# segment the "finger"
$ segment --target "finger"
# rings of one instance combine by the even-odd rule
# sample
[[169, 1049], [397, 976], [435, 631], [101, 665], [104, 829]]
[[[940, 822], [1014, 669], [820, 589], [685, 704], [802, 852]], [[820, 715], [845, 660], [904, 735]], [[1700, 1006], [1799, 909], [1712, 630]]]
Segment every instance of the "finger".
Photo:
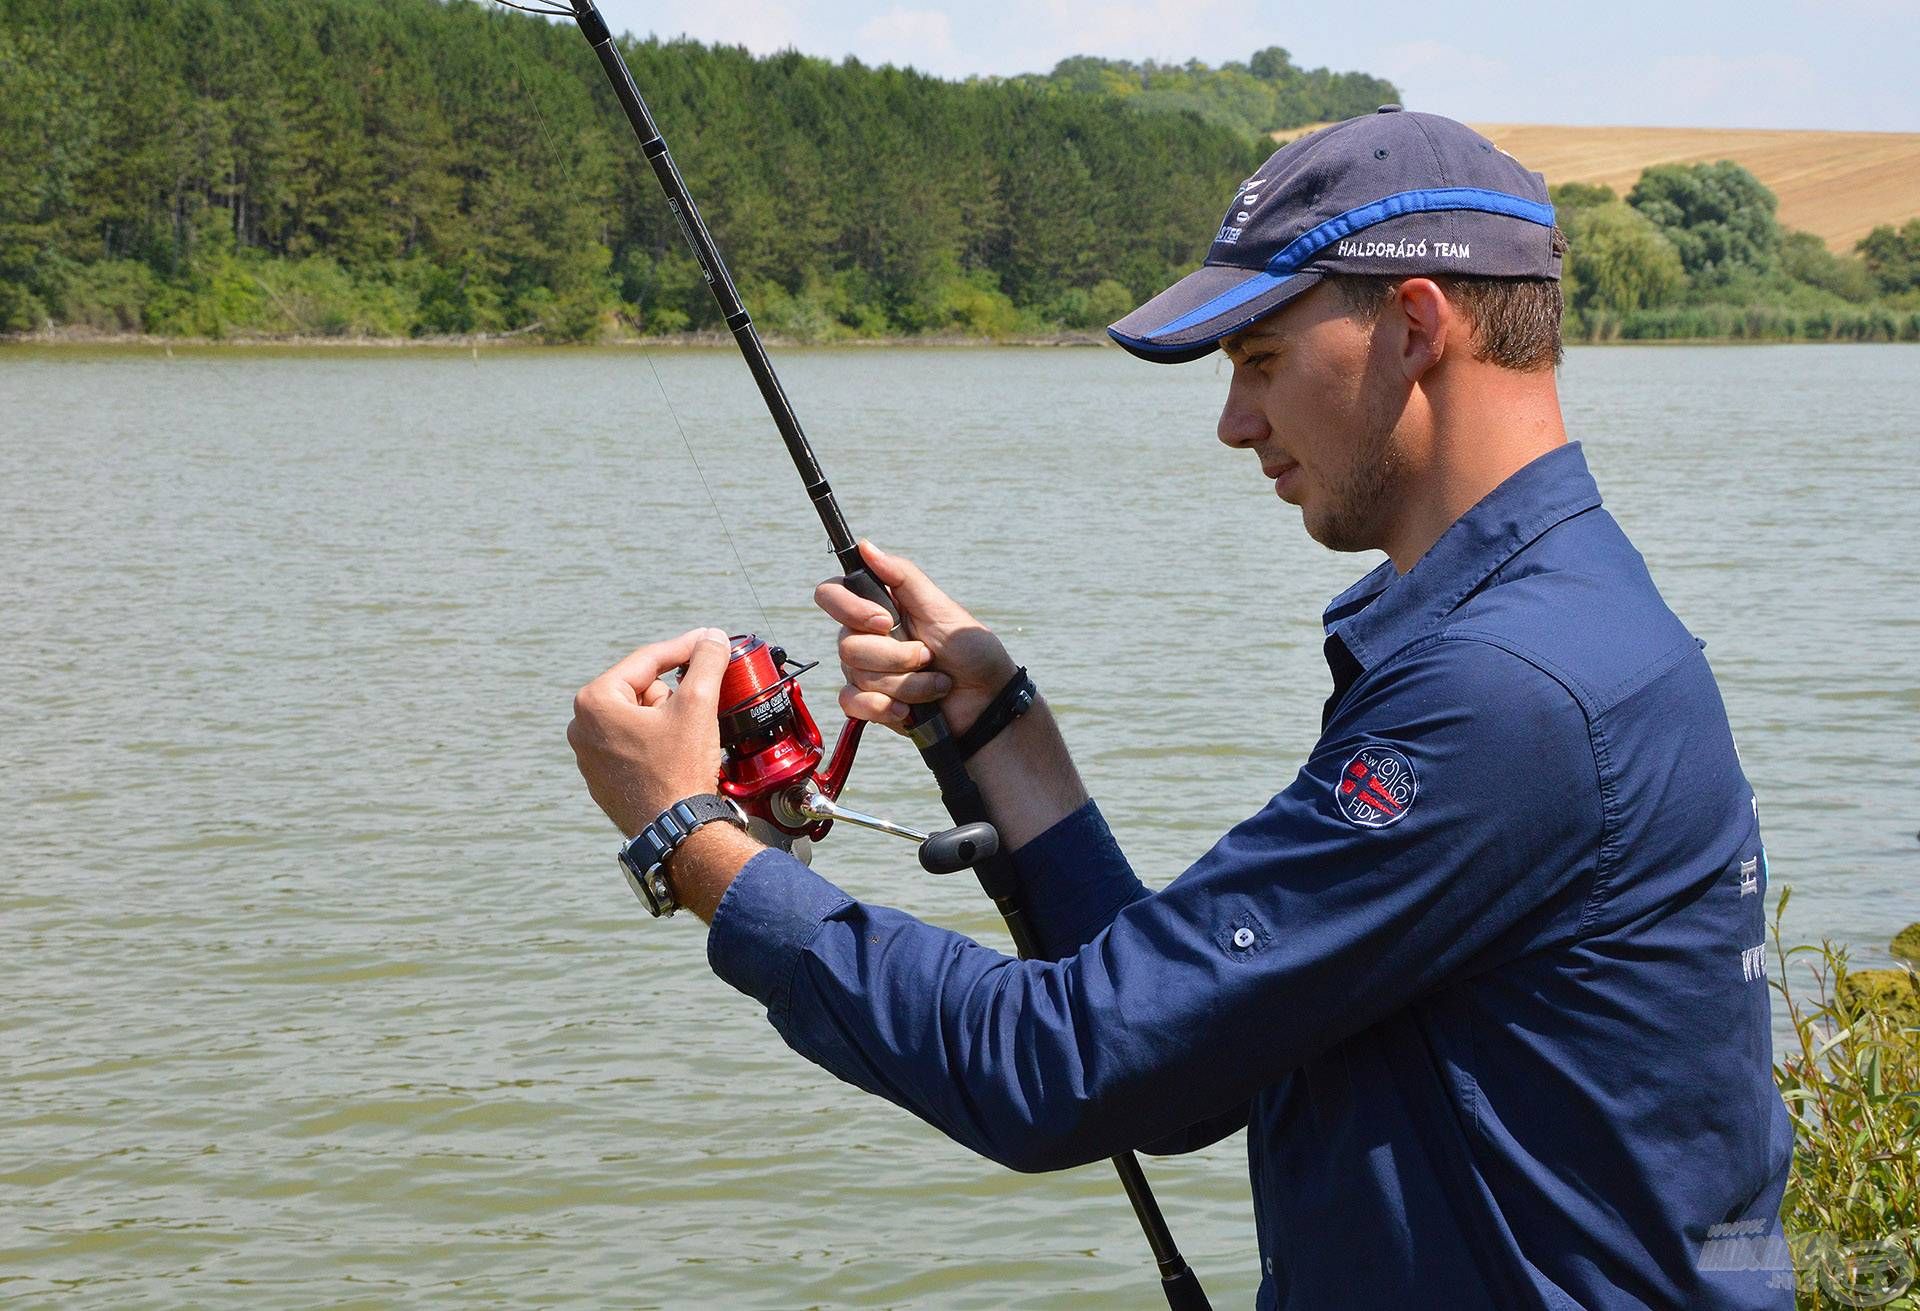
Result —
[[851, 672], [856, 670], [879, 674], [907, 673], [925, 668], [932, 664], [933, 658], [928, 646], [918, 641], [902, 642], [884, 635], [852, 633], [839, 640], [838, 651], [843, 670]]
[[903, 726], [911, 712], [911, 707], [883, 694], [866, 692], [848, 686], [842, 688], [838, 699], [841, 710], [849, 718], [895, 727]]
[[894, 624], [893, 617], [882, 607], [853, 593], [839, 578], [823, 581], [815, 588], [814, 603], [831, 618], [850, 630], [858, 632], [889, 632]]
[[860, 549], [871, 573], [892, 591], [895, 603], [913, 615], [930, 620], [945, 620], [967, 614], [942, 591], [912, 562], [904, 557], [887, 554], [870, 542], [862, 540]]
[[640, 647], [610, 668], [602, 678], [623, 684], [636, 695], [654, 683], [664, 671], [683, 665], [688, 661], [701, 634], [709, 630], [695, 629], [674, 638]]
[[651, 708], [666, 700], [671, 694], [671, 689], [662, 681], [656, 680], [640, 693], [639, 700], [641, 706]]
[[935, 703], [951, 691], [953, 682], [945, 675], [933, 672], [921, 672], [893, 675], [870, 675], [857, 673], [850, 678], [850, 684], [861, 692], [883, 694], [897, 701], [915, 704]]
[[672, 701], [678, 713], [700, 716], [712, 720], [716, 718], [720, 685], [728, 663], [730, 640], [723, 630], [712, 628], [700, 631]]

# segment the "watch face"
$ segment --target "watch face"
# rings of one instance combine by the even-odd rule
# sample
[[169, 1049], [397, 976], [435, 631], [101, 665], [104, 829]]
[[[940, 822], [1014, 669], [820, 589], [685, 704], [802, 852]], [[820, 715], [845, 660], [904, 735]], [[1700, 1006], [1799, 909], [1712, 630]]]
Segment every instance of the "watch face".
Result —
[[[616, 860], [623, 878], [638, 900], [656, 917], [671, 915], [677, 908], [663, 871], [656, 862], [650, 870], [635, 868], [636, 858], [645, 858], [645, 844], [637, 842], [621, 850]], [[642, 850], [632, 850], [633, 845], [641, 846]]]

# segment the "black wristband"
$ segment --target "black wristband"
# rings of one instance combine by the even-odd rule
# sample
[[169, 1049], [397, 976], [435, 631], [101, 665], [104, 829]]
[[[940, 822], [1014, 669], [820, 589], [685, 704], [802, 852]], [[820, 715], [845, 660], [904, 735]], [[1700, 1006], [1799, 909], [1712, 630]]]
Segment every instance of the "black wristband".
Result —
[[1037, 700], [1038, 691], [1024, 666], [1019, 668], [966, 731], [954, 739], [960, 761], [969, 759], [1015, 720], [1029, 710]]

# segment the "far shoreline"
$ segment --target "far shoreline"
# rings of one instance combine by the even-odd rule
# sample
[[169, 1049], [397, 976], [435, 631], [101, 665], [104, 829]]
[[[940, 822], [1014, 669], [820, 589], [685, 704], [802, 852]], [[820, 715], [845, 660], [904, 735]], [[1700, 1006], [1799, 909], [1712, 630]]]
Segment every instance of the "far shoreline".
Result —
[[[0, 334], [0, 347], [124, 350], [190, 350], [401, 351], [454, 352], [560, 350], [713, 350], [734, 348], [733, 336], [724, 332], [689, 332], [651, 336], [618, 336], [590, 342], [545, 342], [520, 333], [409, 337], [342, 335], [236, 335], [228, 337], [174, 336], [67, 329]], [[1001, 348], [1119, 348], [1102, 332], [1066, 330], [1051, 334], [999, 337], [957, 334], [843, 338], [812, 342], [775, 333], [761, 334], [767, 347], [782, 350], [813, 350]], [[1565, 346], [1697, 346], [1914, 345], [1920, 343], [1826, 338], [1718, 337], [1567, 339]]]

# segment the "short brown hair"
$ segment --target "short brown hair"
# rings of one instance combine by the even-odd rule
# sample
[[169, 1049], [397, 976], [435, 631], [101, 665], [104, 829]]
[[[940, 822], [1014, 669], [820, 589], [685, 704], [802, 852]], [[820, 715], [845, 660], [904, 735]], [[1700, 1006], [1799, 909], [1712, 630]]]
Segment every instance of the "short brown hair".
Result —
[[[1473, 327], [1472, 354], [1478, 360], [1519, 372], [1537, 372], [1558, 366], [1564, 357], [1561, 330], [1563, 299], [1559, 280], [1440, 276], [1431, 278]], [[1327, 279], [1353, 317], [1371, 317], [1404, 279], [1385, 276], [1334, 276]], [[1565, 240], [1556, 227], [1553, 238], [1557, 249], [1565, 250]]]

